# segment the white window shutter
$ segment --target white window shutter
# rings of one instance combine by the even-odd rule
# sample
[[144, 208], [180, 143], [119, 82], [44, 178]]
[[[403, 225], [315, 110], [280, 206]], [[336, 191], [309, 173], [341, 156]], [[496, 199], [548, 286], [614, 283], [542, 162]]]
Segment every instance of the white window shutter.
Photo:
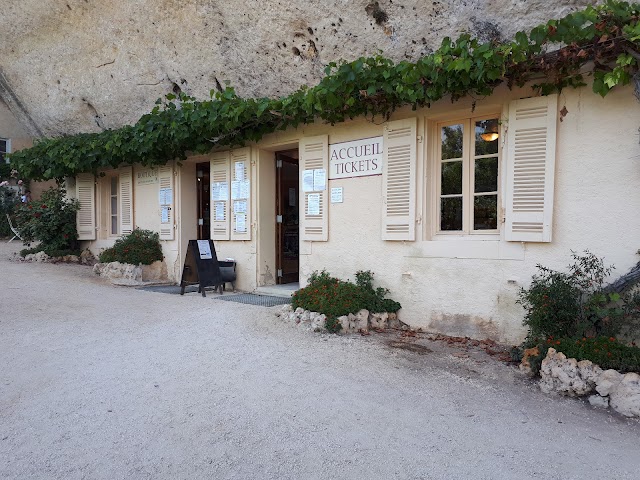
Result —
[[[230, 210], [229, 206], [230, 192], [230, 151], [224, 151], [211, 154], [210, 167], [211, 194], [212, 194], [210, 213], [211, 211], [211, 238], [214, 240], [230, 240]], [[221, 192], [226, 193], [224, 198], [217, 198], [213, 196], [218, 190], [213, 188], [216, 183], [225, 185]]]
[[250, 156], [251, 152], [249, 146], [231, 151], [230, 158], [231, 178], [233, 182], [246, 182], [242, 189], [242, 183], [238, 183], [239, 189], [241, 196], [236, 200], [231, 199], [231, 240], [251, 240], [251, 160]]
[[[300, 195], [301, 220], [300, 225], [300, 240], [305, 241], [328, 241], [328, 170], [329, 158], [328, 135], [301, 138], [299, 149], [300, 156], [299, 167], [300, 181], [299, 185]], [[305, 192], [303, 186], [303, 176], [305, 170], [317, 170], [323, 168], [325, 176], [325, 183], [324, 190], [310, 191]], [[319, 214], [309, 213], [309, 195], [317, 196], [319, 200]]]
[[415, 241], [416, 205], [416, 178], [417, 156], [417, 118], [389, 122], [384, 126], [383, 149], [383, 197], [382, 240], [404, 240]]
[[119, 217], [120, 222], [119, 229], [121, 235], [130, 234], [133, 230], [134, 226], [133, 221], [133, 175], [131, 166], [127, 166], [119, 169], [119, 201], [120, 213]]
[[[172, 162], [167, 164], [158, 168], [159, 189], [159, 193], [165, 192], [165, 195], [159, 195], [161, 197], [160, 209], [161, 213], [160, 232], [159, 231], [160, 240], [174, 240], [174, 223], [175, 219], [174, 212], [174, 198], [175, 194], [174, 187], [174, 175]], [[163, 222], [162, 214], [163, 210], [168, 214]]]
[[552, 237], [552, 228], [557, 114], [558, 96], [554, 95], [512, 101], [509, 110], [507, 142], [508, 143], [506, 169], [507, 180], [505, 196], [505, 240], [510, 241], [533, 242], [550, 242]]
[[96, 240], [96, 223], [95, 200], [95, 180], [93, 174], [79, 174], [76, 179], [76, 197], [80, 204], [80, 208], [77, 213], [77, 228], [79, 240]]

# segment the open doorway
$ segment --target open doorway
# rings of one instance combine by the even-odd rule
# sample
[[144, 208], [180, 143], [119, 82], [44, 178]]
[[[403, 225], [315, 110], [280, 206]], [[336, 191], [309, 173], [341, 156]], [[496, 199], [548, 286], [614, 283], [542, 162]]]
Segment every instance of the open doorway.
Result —
[[196, 175], [197, 207], [197, 217], [198, 221], [197, 232], [197, 239], [202, 240], [206, 240], [210, 239], [211, 232], [210, 223], [210, 164], [209, 162], [196, 163]]
[[299, 207], [298, 203], [299, 189], [299, 170], [298, 149], [276, 152], [276, 254], [277, 284], [295, 283], [299, 281]]

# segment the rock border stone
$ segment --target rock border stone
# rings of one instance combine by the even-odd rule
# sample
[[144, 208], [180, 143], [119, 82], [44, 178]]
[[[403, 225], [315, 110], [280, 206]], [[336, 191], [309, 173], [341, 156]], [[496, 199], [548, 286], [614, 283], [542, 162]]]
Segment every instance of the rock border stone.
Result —
[[632, 372], [624, 374], [612, 369], [603, 370], [598, 366], [587, 360], [579, 361], [573, 358], [568, 358], [563, 354], [550, 347], [540, 369], [541, 379], [538, 384], [544, 393], [554, 393], [573, 397], [589, 395], [588, 401], [593, 406], [603, 408], [611, 408], [615, 411], [627, 417], [634, 418], [640, 418], [640, 374]]
[[108, 279], [113, 285], [128, 286], [138, 286], [151, 284], [164, 283], [168, 281], [167, 267], [165, 261], [156, 261], [149, 265], [136, 265], [118, 262], [100, 263], [96, 263], [92, 269], [95, 274]]
[[[354, 314], [350, 314], [338, 317], [341, 327], [340, 333], [344, 334], [355, 333], [367, 333], [371, 330], [399, 329], [410, 330], [409, 326], [401, 322], [396, 312], [370, 313], [367, 309], [363, 309]], [[326, 332], [325, 321], [326, 323], [326, 315], [316, 312], [312, 312], [299, 307], [294, 310], [290, 304], [286, 304], [276, 315], [283, 320], [292, 322], [301, 327], [316, 332]]]

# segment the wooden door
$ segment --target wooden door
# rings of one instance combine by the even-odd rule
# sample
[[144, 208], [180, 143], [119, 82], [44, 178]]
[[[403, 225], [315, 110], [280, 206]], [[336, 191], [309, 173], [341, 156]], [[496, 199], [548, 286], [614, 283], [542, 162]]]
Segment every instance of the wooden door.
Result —
[[277, 283], [281, 284], [299, 282], [299, 211], [298, 198], [299, 192], [298, 159], [282, 154], [276, 154], [276, 161], [277, 168], [276, 183], [276, 260], [278, 272]]

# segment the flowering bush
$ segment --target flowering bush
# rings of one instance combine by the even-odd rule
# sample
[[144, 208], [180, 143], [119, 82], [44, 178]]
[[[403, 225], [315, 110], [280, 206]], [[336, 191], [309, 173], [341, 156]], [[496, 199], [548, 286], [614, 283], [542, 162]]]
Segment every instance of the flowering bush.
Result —
[[136, 265], [141, 264], [148, 265], [154, 262], [163, 259], [163, 255], [158, 233], [149, 230], [139, 229], [135, 229], [132, 233], [123, 236], [115, 241], [113, 246], [103, 251], [99, 256], [100, 262], [107, 263], [116, 261]]
[[321, 272], [313, 272], [310, 277], [308, 285], [294, 293], [292, 300], [293, 309], [300, 307], [304, 309], [325, 314], [327, 318], [326, 328], [330, 331], [335, 332], [340, 330], [340, 323], [336, 321], [337, 317], [351, 313], [355, 313], [362, 309], [366, 309], [373, 313], [388, 312], [396, 312], [402, 307], [399, 303], [385, 297], [389, 290], [381, 288], [373, 289], [373, 273], [360, 271], [356, 273], [356, 283], [340, 280], [330, 276], [325, 270]]
[[10, 229], [9, 224], [6, 219], [6, 214], [13, 215], [16, 205], [19, 204], [19, 198], [11, 188], [8, 188], [8, 182], [2, 181], [0, 184], [0, 238], [8, 236], [14, 236]]
[[40, 242], [39, 248], [31, 250], [43, 251], [49, 256], [58, 256], [78, 253], [79, 245], [77, 238], [76, 221], [76, 213], [79, 207], [77, 200], [66, 199], [66, 191], [62, 188], [51, 188], [43, 193], [39, 201], [20, 204], [15, 210], [16, 223], [25, 244], [36, 241]]

